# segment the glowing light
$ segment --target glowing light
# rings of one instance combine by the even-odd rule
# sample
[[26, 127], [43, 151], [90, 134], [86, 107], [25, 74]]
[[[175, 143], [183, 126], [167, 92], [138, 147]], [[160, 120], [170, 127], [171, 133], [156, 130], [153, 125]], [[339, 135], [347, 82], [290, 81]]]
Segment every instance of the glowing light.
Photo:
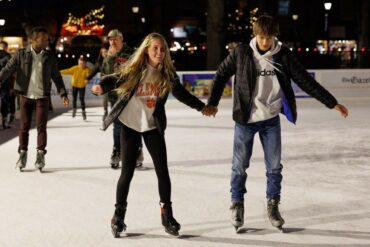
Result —
[[135, 14], [137, 14], [139, 11], [139, 7], [137, 6], [133, 6], [132, 8], [132, 12]]
[[[91, 10], [90, 12], [83, 17], [78, 18], [69, 13], [67, 22], [63, 24], [62, 29], [62, 35], [79, 34], [92, 34], [101, 35], [103, 32], [104, 25], [100, 24], [103, 18], [104, 18], [104, 14], [102, 13], [105, 7], [106, 6], [103, 6], [99, 9]], [[64, 40], [67, 41], [67, 37], [65, 37]]]
[[325, 10], [329, 11], [331, 9], [332, 5], [332, 3], [330, 2], [325, 2], [324, 5]]

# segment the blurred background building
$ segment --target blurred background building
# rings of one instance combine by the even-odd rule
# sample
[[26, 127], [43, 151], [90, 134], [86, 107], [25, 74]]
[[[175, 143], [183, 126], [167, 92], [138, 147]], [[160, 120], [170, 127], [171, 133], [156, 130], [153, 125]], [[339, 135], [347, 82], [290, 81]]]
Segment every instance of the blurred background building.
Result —
[[117, 28], [123, 32], [125, 41], [132, 47], [137, 46], [144, 36], [150, 32], [155, 31], [165, 35], [171, 47], [172, 56], [178, 70], [214, 70], [228, 52], [241, 42], [247, 42], [251, 37], [251, 24], [259, 14], [266, 13], [274, 15], [280, 23], [280, 32], [279, 39], [295, 53], [306, 67], [311, 69], [326, 68], [370, 68], [369, 31], [369, 19], [370, 9], [368, 0], [346, 1], [348, 0], [316, 1], [292, 0], [188, 0], [184, 1], [162, 0], [100, 0], [82, 1], [60, 0], [0, 0], [0, 39], [9, 42], [11, 53], [27, 44], [27, 34], [33, 26], [42, 25], [48, 28], [51, 38], [50, 48], [56, 51], [62, 69], [76, 63], [79, 56], [83, 55], [94, 62], [102, 45], [106, 40], [106, 36], [110, 29]]

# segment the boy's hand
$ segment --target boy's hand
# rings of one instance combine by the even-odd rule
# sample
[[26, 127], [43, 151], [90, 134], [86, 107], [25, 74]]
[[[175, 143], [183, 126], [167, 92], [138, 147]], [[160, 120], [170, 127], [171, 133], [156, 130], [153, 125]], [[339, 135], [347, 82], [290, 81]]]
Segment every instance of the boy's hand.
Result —
[[211, 116], [215, 117], [216, 113], [218, 112], [218, 108], [215, 106], [210, 105], [206, 105], [201, 111], [203, 115], [207, 116]]
[[348, 109], [344, 106], [340, 104], [337, 104], [335, 107], [336, 110], [340, 112], [343, 117], [346, 118], [348, 115]]
[[66, 108], [69, 104], [69, 101], [68, 97], [64, 96], [63, 98], [62, 96], [63, 104]]

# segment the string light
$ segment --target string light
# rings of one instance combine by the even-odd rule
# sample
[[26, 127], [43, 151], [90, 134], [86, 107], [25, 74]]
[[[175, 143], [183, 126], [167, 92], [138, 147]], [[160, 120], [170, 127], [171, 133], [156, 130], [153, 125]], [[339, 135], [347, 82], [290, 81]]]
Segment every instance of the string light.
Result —
[[85, 34], [98, 33], [102, 33], [103, 29], [104, 29], [104, 25], [101, 23], [105, 16], [103, 12], [105, 7], [105, 6], [100, 7], [102, 8], [92, 10], [87, 14], [83, 17], [79, 18], [74, 16], [70, 13], [68, 13], [68, 17], [67, 22], [63, 25], [63, 29], [67, 32], [72, 33]]

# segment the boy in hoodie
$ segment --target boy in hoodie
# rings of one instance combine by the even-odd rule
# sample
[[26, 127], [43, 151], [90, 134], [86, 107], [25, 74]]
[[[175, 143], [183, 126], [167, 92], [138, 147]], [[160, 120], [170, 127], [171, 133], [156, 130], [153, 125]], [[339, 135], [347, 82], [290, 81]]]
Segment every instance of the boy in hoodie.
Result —
[[214, 85], [206, 107], [203, 111], [205, 115], [214, 115], [218, 112], [217, 106], [221, 97], [225, 84], [231, 76], [235, 74], [233, 105], [233, 118], [235, 122], [234, 140], [231, 181], [231, 222], [236, 230], [244, 224], [244, 195], [247, 191], [246, 186], [247, 172], [252, 152], [254, 135], [258, 132], [264, 152], [267, 182], [267, 188], [266, 192], [268, 216], [271, 224], [281, 230], [285, 220], [281, 217], [278, 206], [280, 200], [282, 176], [281, 151], [281, 132], [279, 115], [281, 111], [289, 121], [295, 123], [297, 118], [295, 96], [291, 84], [292, 78], [300, 88], [329, 108], [336, 108], [344, 118], [348, 116], [348, 110], [343, 105], [339, 104], [333, 96], [308, 74], [305, 68], [300, 64], [287, 47], [282, 46], [276, 37], [279, 31], [279, 24], [269, 15], [261, 15], [253, 25], [254, 38], [247, 44], [243, 44], [234, 49], [219, 66], [214, 79]]

